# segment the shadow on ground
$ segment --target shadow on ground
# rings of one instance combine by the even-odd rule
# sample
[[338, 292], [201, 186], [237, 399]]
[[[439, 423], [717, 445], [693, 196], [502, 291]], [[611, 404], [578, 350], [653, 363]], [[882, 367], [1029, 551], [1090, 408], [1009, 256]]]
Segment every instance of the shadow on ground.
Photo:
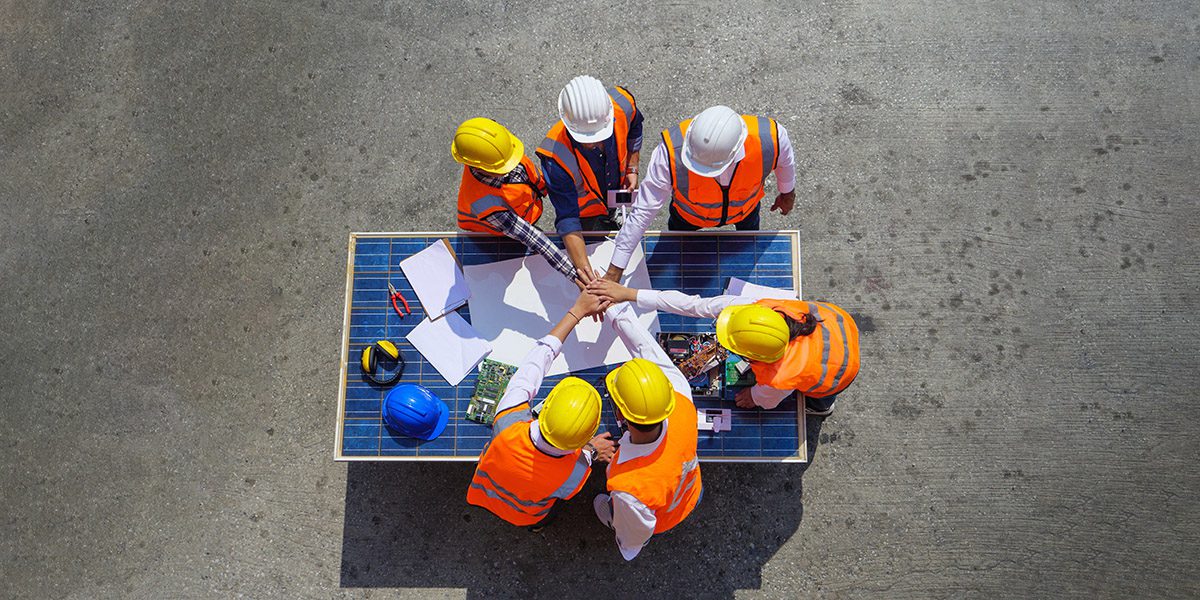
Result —
[[[803, 517], [802, 477], [808, 465], [703, 464], [704, 499], [687, 521], [665, 535], [655, 537], [634, 561], [626, 563], [618, 553], [610, 531], [595, 520], [590, 499], [604, 489], [603, 471], [596, 471], [582, 492], [564, 507], [556, 523], [538, 535], [507, 525], [485, 511], [465, 504], [465, 493], [474, 463], [381, 463], [355, 462], [348, 465], [341, 573], [342, 587], [466, 588], [470, 597], [570, 597], [587, 591], [618, 597], [671, 595], [681, 597], [731, 597], [735, 590], [761, 588], [761, 568], [797, 530]], [[807, 436], [810, 464], [814, 457], [823, 419], [808, 419]]]

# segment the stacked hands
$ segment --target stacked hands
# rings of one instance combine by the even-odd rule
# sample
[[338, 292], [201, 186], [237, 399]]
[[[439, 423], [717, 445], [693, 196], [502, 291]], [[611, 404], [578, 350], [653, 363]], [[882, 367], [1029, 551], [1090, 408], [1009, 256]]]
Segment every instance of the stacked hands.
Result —
[[[570, 312], [578, 321], [590, 316], [597, 321], [603, 321], [603, 312], [616, 303], [636, 300], [637, 290], [629, 288], [617, 282], [599, 276], [599, 273], [595, 273], [586, 281], [576, 280], [576, 284], [580, 289], [580, 293]], [[585, 271], [581, 269], [581, 280]]]

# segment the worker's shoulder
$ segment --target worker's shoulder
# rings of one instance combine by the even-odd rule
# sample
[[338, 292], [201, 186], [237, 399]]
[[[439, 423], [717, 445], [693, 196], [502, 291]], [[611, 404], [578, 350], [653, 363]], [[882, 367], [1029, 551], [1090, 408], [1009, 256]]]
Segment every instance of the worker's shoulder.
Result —
[[514, 426], [523, 423], [531, 422], [534, 418], [528, 402], [523, 403], [505, 410], [496, 416], [493, 422], [493, 429], [495, 437], [499, 438], [503, 435], [510, 435], [515, 432], [509, 431]]
[[631, 93], [627, 87], [619, 85], [614, 85], [612, 89], [620, 92], [627, 96], [632, 102], [636, 107], [636, 97]]

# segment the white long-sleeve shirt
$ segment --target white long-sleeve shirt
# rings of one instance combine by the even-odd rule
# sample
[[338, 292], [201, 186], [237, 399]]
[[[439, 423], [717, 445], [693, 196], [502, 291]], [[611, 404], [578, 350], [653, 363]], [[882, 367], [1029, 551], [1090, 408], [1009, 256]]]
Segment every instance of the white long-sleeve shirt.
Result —
[[[534, 346], [527, 354], [510, 380], [505, 392], [501, 398], [496, 410], [497, 415], [525, 403], [532, 405], [532, 401], [537, 395], [547, 371], [553, 361], [561, 351], [562, 342], [552, 335], [547, 335], [536, 342]], [[538, 449], [553, 456], [563, 456], [572, 453], [555, 447], [547, 442], [542, 436], [536, 418], [530, 425], [530, 438]], [[512, 422], [507, 419], [500, 418], [494, 423], [497, 433]], [[590, 467], [592, 463], [592, 453], [585, 451], [580, 454], [579, 460], [585, 462]]]
[[[626, 268], [633, 252], [651, 223], [665, 204], [672, 196], [672, 182], [670, 172], [670, 159], [664, 144], [660, 143], [652, 153], [644, 178], [639, 183], [637, 196], [626, 219], [617, 236], [610, 264], [621, 269]], [[786, 193], [794, 190], [795, 178], [794, 151], [786, 130], [782, 124], [778, 124], [779, 154], [774, 172], [779, 193]], [[734, 165], [745, 157], [744, 148], [739, 150], [734, 162], [715, 178], [721, 186], [728, 185], [734, 172]]]
[[[754, 298], [725, 295], [707, 298], [671, 290], [658, 291], [654, 290], [637, 290], [637, 304], [639, 308], [649, 310], [659, 310], [690, 317], [715, 319], [725, 307], [754, 303]], [[764, 409], [774, 409], [795, 390], [783, 390], [760, 384], [751, 387], [751, 397], [755, 404]]]
[[[657, 521], [654, 512], [633, 495], [622, 491], [615, 491], [610, 495], [602, 493], [594, 504], [598, 518], [604, 523], [614, 529], [618, 549], [625, 560], [632, 560], [652, 537]], [[648, 360], [661, 368], [675, 390], [691, 399], [691, 389], [686, 378], [674, 364], [652, 335], [637, 321], [635, 313], [627, 304], [622, 303], [607, 310], [608, 319], [633, 356]], [[653, 453], [662, 441], [662, 434], [653, 442], [646, 444], [634, 444], [627, 431], [619, 441], [620, 450], [617, 455], [617, 463], [621, 464]], [[663, 420], [662, 431], [666, 431], [669, 420]]]

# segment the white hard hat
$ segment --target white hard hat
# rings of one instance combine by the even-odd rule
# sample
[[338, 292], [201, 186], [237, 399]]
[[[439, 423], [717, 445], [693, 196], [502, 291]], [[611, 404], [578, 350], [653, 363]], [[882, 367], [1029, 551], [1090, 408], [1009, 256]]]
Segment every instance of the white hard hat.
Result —
[[683, 147], [682, 160], [688, 170], [705, 177], [714, 177], [720, 174], [737, 158], [738, 151], [742, 149], [749, 131], [742, 117], [729, 107], [718, 105], [706, 109], [694, 117], [686, 133]]
[[562, 90], [558, 99], [558, 106], [560, 117], [572, 138], [581, 143], [591, 143], [603, 141], [610, 137], [613, 132], [614, 111], [612, 101], [606, 89], [598, 79], [587, 75], [581, 75], [570, 81]]

